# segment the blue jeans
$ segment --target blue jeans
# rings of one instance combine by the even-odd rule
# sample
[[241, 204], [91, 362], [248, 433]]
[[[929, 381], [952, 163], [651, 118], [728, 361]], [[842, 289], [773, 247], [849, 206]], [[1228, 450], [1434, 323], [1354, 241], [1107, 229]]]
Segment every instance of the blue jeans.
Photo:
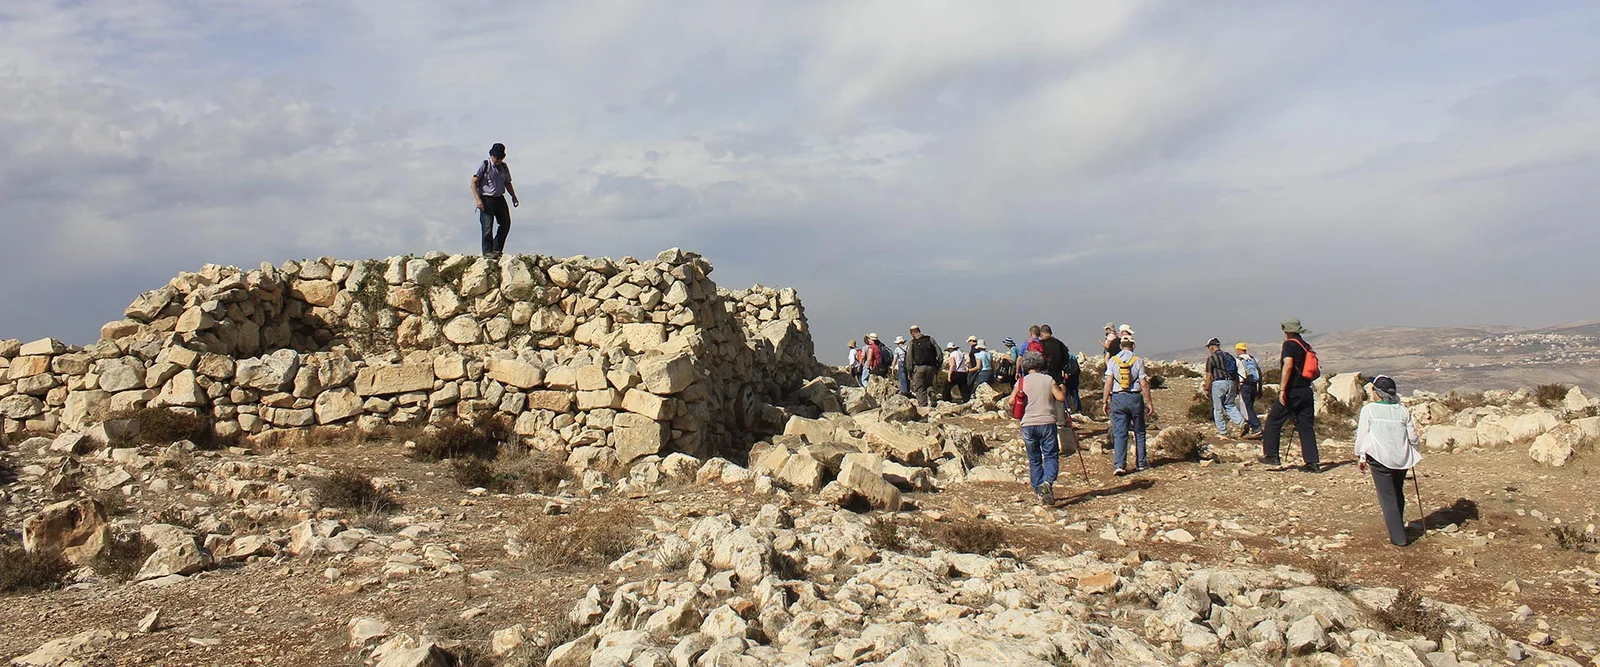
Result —
[[980, 370], [969, 373], [969, 379], [965, 396], [970, 397], [975, 394], [978, 386], [990, 382], [993, 377], [993, 370]]
[[1036, 488], [1045, 483], [1053, 483], [1057, 480], [1060, 453], [1059, 444], [1059, 433], [1056, 424], [1041, 425], [1020, 427], [1029, 462], [1029, 472], [1030, 488]]
[[868, 387], [868, 379], [871, 375], [869, 366], [863, 364], [859, 373], [859, 380], [862, 387]]
[[[480, 224], [482, 254], [489, 254], [502, 252], [511, 227], [510, 212], [504, 196], [492, 197], [482, 195], [483, 208], [478, 211]], [[496, 230], [496, 221], [498, 221], [498, 230]]]
[[1118, 392], [1111, 395], [1111, 414], [1114, 463], [1115, 467], [1125, 469], [1129, 429], [1133, 429], [1136, 442], [1136, 465], [1138, 469], [1145, 469], [1149, 466], [1146, 454], [1146, 415], [1142, 395], [1134, 392]]
[[898, 371], [898, 378], [900, 390], [900, 394], [910, 395], [910, 389], [909, 376], [906, 367], [902, 364]]
[[1256, 412], [1255, 403], [1259, 393], [1259, 383], [1247, 383], [1241, 385], [1239, 394], [1243, 405], [1244, 415], [1251, 431], [1260, 432], [1262, 428], [1259, 417]]
[[1224, 422], [1224, 413], [1230, 422], [1237, 425], [1243, 423], [1243, 419], [1235, 402], [1236, 394], [1234, 380], [1213, 380], [1210, 391], [1213, 407], [1214, 426], [1219, 434], [1226, 435], [1226, 426]]

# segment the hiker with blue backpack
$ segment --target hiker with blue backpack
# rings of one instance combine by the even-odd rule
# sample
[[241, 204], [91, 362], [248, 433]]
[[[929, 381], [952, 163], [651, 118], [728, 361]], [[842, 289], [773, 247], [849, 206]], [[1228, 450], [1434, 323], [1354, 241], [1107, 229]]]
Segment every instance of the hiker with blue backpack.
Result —
[[1239, 396], [1246, 421], [1246, 427], [1242, 436], [1247, 439], [1257, 439], [1261, 437], [1262, 428], [1255, 406], [1256, 398], [1260, 395], [1262, 374], [1258, 363], [1249, 353], [1246, 343], [1238, 342], [1235, 346], [1235, 357], [1239, 375]]
[[1234, 426], [1240, 426], [1244, 421], [1236, 404], [1238, 371], [1236, 361], [1233, 356], [1222, 351], [1220, 339], [1212, 337], [1206, 344], [1208, 355], [1205, 365], [1205, 376], [1202, 385], [1209, 394], [1212, 402], [1214, 425], [1219, 436], [1229, 436], [1229, 430], [1224, 421], [1224, 414]]

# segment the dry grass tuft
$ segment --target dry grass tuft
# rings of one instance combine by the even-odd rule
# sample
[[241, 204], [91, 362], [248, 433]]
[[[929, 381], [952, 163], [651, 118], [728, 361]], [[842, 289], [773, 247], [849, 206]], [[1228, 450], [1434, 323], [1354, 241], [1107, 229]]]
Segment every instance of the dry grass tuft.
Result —
[[536, 517], [522, 528], [520, 535], [525, 544], [525, 555], [538, 567], [569, 570], [605, 566], [637, 547], [640, 540], [639, 530], [622, 518], [608, 513], [591, 513], [577, 515]]
[[1482, 393], [1462, 393], [1451, 391], [1439, 400], [1450, 412], [1458, 412], [1487, 405]]
[[112, 536], [103, 552], [90, 562], [90, 567], [97, 573], [115, 581], [124, 582], [132, 580], [142, 568], [143, 564], [155, 550], [155, 545], [145, 543], [140, 534], [135, 532], [130, 534]]
[[574, 479], [574, 473], [565, 463], [565, 459], [557, 453], [540, 451], [528, 452], [507, 446], [502, 448], [502, 453], [492, 462], [477, 458], [452, 459], [451, 464], [451, 474], [453, 479], [464, 488], [483, 488], [493, 493], [518, 493], [522, 492], [545, 493], [553, 491], [564, 481]]
[[139, 422], [139, 442], [146, 444], [164, 446], [187, 439], [202, 449], [215, 449], [220, 448], [211, 428], [210, 420], [199, 414], [167, 407], [147, 407], [114, 413], [108, 419], [127, 419]]
[[1186, 411], [1186, 415], [1189, 421], [1205, 424], [1214, 422], [1212, 400], [1208, 393], [1194, 392], [1191, 396], [1190, 402]]
[[1333, 557], [1324, 557], [1311, 558], [1309, 570], [1314, 577], [1318, 586], [1342, 592], [1348, 588], [1348, 583], [1345, 577], [1346, 571], [1345, 565]]
[[1600, 539], [1576, 526], [1568, 524], [1558, 524], [1550, 528], [1549, 533], [1558, 547], [1564, 550], [1586, 553], [1600, 553]]
[[890, 519], [880, 517], [869, 526], [869, 539], [873, 545], [880, 549], [890, 551], [903, 551], [906, 545], [898, 523]]
[[325, 506], [357, 510], [362, 512], [382, 514], [391, 512], [398, 508], [398, 504], [387, 491], [379, 490], [368, 475], [353, 472], [339, 471], [328, 477], [316, 480], [312, 485], [318, 502]]
[[448, 420], [424, 432], [415, 440], [416, 446], [409, 455], [416, 459], [429, 462], [469, 457], [491, 460], [497, 456], [502, 446], [512, 440], [513, 436], [510, 425], [505, 418], [493, 413], [481, 413], [470, 423], [457, 420]]
[[1542, 407], [1553, 408], [1562, 404], [1569, 389], [1567, 385], [1555, 383], [1537, 385], [1533, 390], [1533, 397], [1536, 403]]
[[0, 593], [10, 594], [39, 592], [56, 588], [76, 568], [59, 553], [52, 551], [27, 552], [19, 547], [7, 547], [0, 550]]
[[1440, 642], [1450, 626], [1448, 620], [1438, 608], [1425, 606], [1420, 592], [1409, 583], [1400, 587], [1395, 599], [1389, 607], [1376, 612], [1377, 618], [1390, 628], [1419, 634], [1435, 642]]
[[1006, 540], [1004, 531], [998, 526], [976, 519], [955, 518], [951, 522], [937, 524], [932, 533], [930, 540], [953, 551], [981, 555], [989, 555], [1003, 548]]
[[1200, 461], [1205, 441], [1205, 435], [1198, 429], [1186, 427], [1175, 427], [1161, 436], [1161, 447], [1168, 455], [1181, 460], [1190, 461]]

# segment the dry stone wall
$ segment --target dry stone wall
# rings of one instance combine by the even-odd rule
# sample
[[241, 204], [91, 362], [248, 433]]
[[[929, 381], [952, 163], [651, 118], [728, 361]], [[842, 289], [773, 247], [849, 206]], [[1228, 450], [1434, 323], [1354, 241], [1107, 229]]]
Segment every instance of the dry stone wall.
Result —
[[137, 297], [121, 319], [104, 325], [99, 342], [80, 349], [53, 340], [0, 342], [0, 413], [6, 432], [77, 430], [118, 411], [149, 406], [169, 406], [210, 416], [220, 436], [326, 425], [409, 426], [497, 411], [539, 447], [611, 446], [623, 460], [670, 449], [700, 456], [734, 453], [762, 436], [782, 431], [787, 415], [778, 405], [819, 372], [801, 300], [793, 289], [720, 290], [710, 278], [711, 264], [695, 253], [671, 249], [650, 260], [519, 255], [497, 259], [440, 253], [351, 262], [324, 258], [244, 269], [210, 265]]

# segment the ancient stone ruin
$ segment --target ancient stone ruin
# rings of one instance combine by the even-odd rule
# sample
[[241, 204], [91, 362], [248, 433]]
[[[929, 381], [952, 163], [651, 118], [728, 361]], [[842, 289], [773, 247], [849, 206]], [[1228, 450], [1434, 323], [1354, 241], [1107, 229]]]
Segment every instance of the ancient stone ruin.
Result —
[[0, 412], [6, 434], [84, 429], [112, 414], [148, 406], [168, 406], [211, 418], [218, 437], [324, 426], [353, 426], [367, 431], [500, 413], [533, 445], [610, 447], [622, 461], [673, 450], [700, 456], [741, 452], [752, 442], [782, 430], [786, 414], [774, 406], [819, 372], [803, 308], [794, 289], [722, 290], [710, 278], [711, 264], [695, 253], [671, 249], [650, 260], [518, 255], [496, 259], [439, 253], [352, 262], [324, 258], [244, 269], [210, 265], [139, 296], [121, 319], [104, 325], [99, 342], [80, 349], [52, 340], [0, 342]]

